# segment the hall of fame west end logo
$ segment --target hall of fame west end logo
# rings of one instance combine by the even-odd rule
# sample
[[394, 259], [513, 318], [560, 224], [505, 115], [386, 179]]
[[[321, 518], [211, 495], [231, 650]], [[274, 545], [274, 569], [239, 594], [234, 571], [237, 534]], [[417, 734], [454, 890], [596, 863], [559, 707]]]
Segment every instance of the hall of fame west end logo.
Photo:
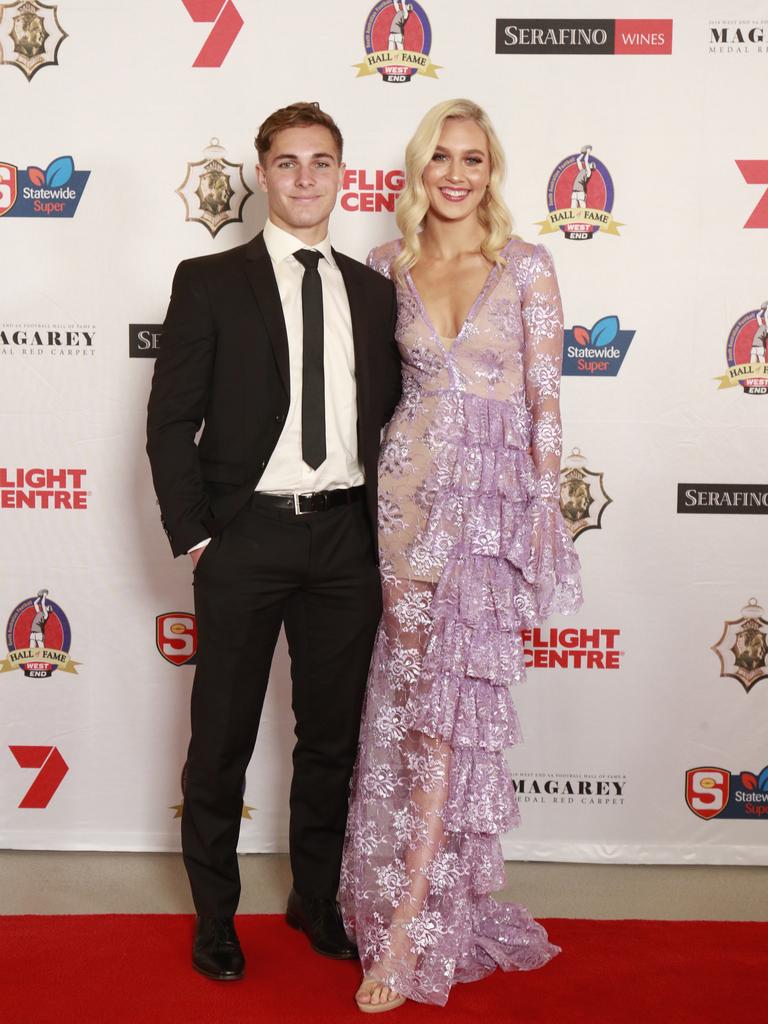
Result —
[[34, 597], [29, 597], [20, 602], [10, 614], [6, 628], [7, 657], [0, 661], [0, 673], [20, 669], [27, 678], [38, 679], [49, 679], [57, 669], [68, 674], [77, 674], [77, 667], [80, 663], [72, 659], [69, 653], [72, 639], [72, 631], [67, 617], [62, 608], [50, 598], [48, 589], [40, 589]]
[[19, 0], [10, 4], [0, 4], [0, 63], [16, 67], [25, 75], [29, 82], [42, 67], [58, 64], [58, 52], [62, 42], [68, 36], [59, 23], [57, 13], [58, 5], [50, 5], [31, 0]]
[[741, 315], [731, 329], [726, 346], [726, 357], [728, 372], [715, 378], [719, 383], [718, 390], [740, 386], [744, 395], [768, 395], [768, 300], [764, 300], [759, 308], [751, 310]]
[[768, 636], [766, 632], [768, 625], [763, 608], [753, 596], [742, 610], [739, 619], [725, 621], [721, 637], [711, 648], [718, 656], [721, 669], [720, 674], [721, 678], [733, 678], [739, 681], [748, 694], [757, 682], [768, 677], [768, 667], [765, 662], [768, 655]]
[[429, 56], [432, 44], [432, 31], [426, 12], [416, 0], [380, 0], [370, 11], [365, 24], [363, 39], [366, 56], [363, 61], [354, 65], [358, 70], [357, 78], [379, 74], [384, 83], [408, 83], [418, 75], [436, 79], [441, 66], [431, 63]]
[[561, 471], [560, 478], [560, 507], [566, 525], [574, 541], [583, 533], [592, 529], [600, 529], [604, 511], [613, 500], [605, 490], [603, 481], [604, 473], [587, 469], [587, 461], [578, 447], [574, 447]]
[[538, 223], [540, 235], [559, 231], [569, 240], [591, 240], [601, 231], [607, 234], [619, 235], [618, 228], [624, 225], [612, 217], [615, 194], [613, 181], [606, 165], [592, 154], [592, 145], [584, 145], [579, 153], [566, 156], [558, 164], [550, 176], [547, 188], [548, 217]]
[[227, 160], [224, 155], [226, 151], [220, 144], [218, 138], [213, 137], [208, 147], [204, 148], [202, 160], [188, 162], [185, 179], [176, 191], [184, 203], [186, 211], [186, 221], [195, 221], [204, 225], [213, 238], [226, 224], [242, 222], [242, 213], [244, 205], [253, 192], [246, 184], [243, 175], [243, 165]]

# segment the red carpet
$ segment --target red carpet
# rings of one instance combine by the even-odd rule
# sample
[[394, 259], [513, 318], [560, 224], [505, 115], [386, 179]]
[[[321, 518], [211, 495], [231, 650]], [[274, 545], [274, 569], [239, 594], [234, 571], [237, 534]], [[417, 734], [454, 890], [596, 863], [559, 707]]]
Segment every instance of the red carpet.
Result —
[[[189, 966], [192, 918], [177, 916], [26, 916], [0, 918], [0, 1021], [4, 1024], [177, 1024], [305, 1024], [361, 1024], [365, 1019], [351, 1001], [359, 977], [356, 965], [325, 960], [312, 953], [303, 936], [290, 930], [279, 916], [239, 916], [238, 929], [249, 964], [245, 980], [232, 983], [213, 983], [195, 974]], [[395, 1024], [473, 1022], [492, 1024], [758, 1024], [768, 1021], [768, 989], [765, 982], [768, 923], [593, 921], [556, 919], [546, 922], [551, 937], [565, 952], [543, 970], [525, 974], [495, 974], [482, 982], [455, 987], [445, 1010], [411, 1003], [379, 1019]]]

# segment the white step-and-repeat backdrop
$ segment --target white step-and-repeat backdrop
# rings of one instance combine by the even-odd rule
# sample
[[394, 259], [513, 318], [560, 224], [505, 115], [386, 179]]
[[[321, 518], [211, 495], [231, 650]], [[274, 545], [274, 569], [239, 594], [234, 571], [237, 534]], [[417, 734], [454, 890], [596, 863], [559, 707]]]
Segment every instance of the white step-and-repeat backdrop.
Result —
[[[388, 51], [395, 0], [331, 0], [285, 4], [256, 0], [106, 0], [0, 2], [0, 620], [0, 845], [13, 848], [177, 850], [190, 691], [196, 652], [190, 564], [172, 560], [160, 523], [144, 449], [145, 406], [174, 267], [181, 259], [238, 245], [262, 228], [266, 208], [255, 183], [253, 138], [267, 113], [297, 99], [317, 100], [338, 119], [346, 139], [347, 178], [331, 225], [335, 246], [359, 258], [396, 233], [392, 207], [403, 180], [403, 148], [424, 111], [446, 97], [469, 96], [489, 110], [509, 154], [507, 194], [521, 236], [548, 244], [558, 267], [566, 314], [562, 507], [583, 563], [585, 605], [577, 618], [552, 621], [526, 637], [531, 672], [516, 694], [527, 742], [509, 754], [524, 821], [504, 846], [510, 859], [768, 864], [768, 577], [766, 563], [768, 369], [765, 356], [768, 285], [768, 147], [763, 116], [768, 60], [768, 9], [763, 2], [585, 1], [410, 0], [402, 51]], [[292, 725], [286, 652], [281, 643], [244, 796], [241, 851], [285, 850]], [[573, 200], [573, 182], [587, 168], [587, 201]]]

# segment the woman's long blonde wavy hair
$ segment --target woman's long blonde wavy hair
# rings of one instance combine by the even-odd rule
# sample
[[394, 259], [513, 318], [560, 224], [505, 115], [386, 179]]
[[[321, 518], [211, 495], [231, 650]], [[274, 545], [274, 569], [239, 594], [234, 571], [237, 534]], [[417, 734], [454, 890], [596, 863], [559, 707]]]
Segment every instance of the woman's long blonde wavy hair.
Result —
[[512, 235], [512, 217], [500, 191], [507, 166], [500, 141], [485, 111], [472, 101], [465, 99], [455, 99], [442, 102], [429, 110], [422, 120], [406, 148], [406, 184], [396, 203], [396, 221], [403, 238], [403, 248], [393, 262], [392, 269], [394, 276], [399, 279], [418, 261], [421, 248], [419, 234], [430, 206], [423, 182], [423, 173], [433, 156], [446, 120], [450, 118], [472, 120], [482, 129], [487, 138], [491, 165], [490, 180], [484, 197], [478, 209], [478, 218], [487, 231], [480, 250], [488, 262], [502, 264], [501, 251]]

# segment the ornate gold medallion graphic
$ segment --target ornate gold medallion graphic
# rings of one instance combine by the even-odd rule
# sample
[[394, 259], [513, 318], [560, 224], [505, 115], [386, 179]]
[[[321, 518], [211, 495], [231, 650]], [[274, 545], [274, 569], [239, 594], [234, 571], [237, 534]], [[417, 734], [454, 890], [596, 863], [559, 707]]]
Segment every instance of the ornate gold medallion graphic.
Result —
[[204, 151], [202, 160], [187, 163], [187, 173], [183, 182], [176, 191], [183, 201], [186, 209], [186, 220], [199, 222], [205, 226], [213, 237], [228, 223], [242, 222], [242, 210], [248, 198], [253, 194], [243, 179], [243, 165], [228, 161], [224, 156], [225, 150], [219, 143], [219, 139], [214, 137]]

